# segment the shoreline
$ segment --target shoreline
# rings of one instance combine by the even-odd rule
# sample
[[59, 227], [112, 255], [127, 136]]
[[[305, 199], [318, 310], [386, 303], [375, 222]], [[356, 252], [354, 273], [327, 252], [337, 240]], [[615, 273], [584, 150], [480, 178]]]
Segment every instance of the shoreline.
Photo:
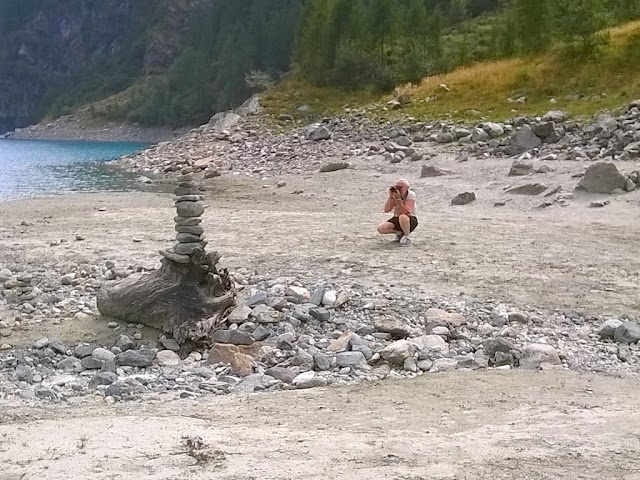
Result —
[[191, 129], [187, 127], [176, 129], [169, 127], [149, 127], [138, 125], [121, 124], [117, 122], [97, 123], [86, 118], [73, 116], [63, 116], [51, 122], [34, 124], [23, 128], [18, 128], [13, 131], [0, 135], [0, 139], [35, 140], [51, 141], [56, 140], [79, 141], [128, 142], [145, 143], [150, 145], [177, 139]]

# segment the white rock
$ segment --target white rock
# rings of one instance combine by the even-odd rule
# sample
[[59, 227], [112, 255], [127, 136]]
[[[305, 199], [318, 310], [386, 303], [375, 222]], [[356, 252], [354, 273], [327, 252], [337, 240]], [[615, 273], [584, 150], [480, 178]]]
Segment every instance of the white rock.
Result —
[[156, 355], [156, 358], [160, 366], [176, 366], [180, 364], [181, 360], [178, 354], [170, 350], [159, 351]]

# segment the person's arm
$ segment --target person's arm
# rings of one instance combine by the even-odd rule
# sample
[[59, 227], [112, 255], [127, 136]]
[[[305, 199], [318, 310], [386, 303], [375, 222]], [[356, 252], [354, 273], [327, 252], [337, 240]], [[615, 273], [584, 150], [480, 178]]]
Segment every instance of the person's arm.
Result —
[[388, 213], [395, 209], [395, 203], [393, 198], [390, 196], [389, 196], [385, 204], [384, 211], [384, 213]]

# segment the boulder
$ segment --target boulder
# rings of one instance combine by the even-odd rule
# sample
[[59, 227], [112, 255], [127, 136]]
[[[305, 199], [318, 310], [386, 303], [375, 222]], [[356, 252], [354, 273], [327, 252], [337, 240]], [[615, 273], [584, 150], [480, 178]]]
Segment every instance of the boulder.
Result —
[[439, 132], [436, 136], [436, 142], [444, 144], [448, 143], [452, 143], [455, 139], [453, 134], [449, 132]]
[[466, 325], [467, 321], [463, 316], [458, 313], [452, 312], [448, 312], [444, 310], [435, 308], [429, 308], [425, 313], [425, 324], [431, 328], [438, 326], [445, 326], [451, 328], [455, 328]]
[[522, 161], [515, 161], [512, 166], [508, 175], [511, 176], [526, 176], [534, 172], [534, 167], [530, 162]]
[[158, 352], [156, 356], [156, 361], [157, 359], [159, 365], [164, 367], [169, 366], [175, 366], [180, 365], [181, 361], [180, 356], [176, 352], [169, 350], [163, 350]]
[[471, 203], [475, 201], [476, 197], [475, 193], [471, 192], [465, 192], [458, 195], [453, 199], [452, 198], [451, 204], [457, 206], [466, 205]]
[[364, 369], [368, 367], [367, 361], [364, 354], [359, 351], [351, 351], [347, 352], [341, 352], [336, 355], [337, 366], [342, 368], [347, 367], [358, 369]]
[[373, 325], [376, 330], [384, 333], [388, 333], [395, 339], [400, 339], [404, 338], [408, 336], [410, 332], [410, 327], [399, 319], [390, 317], [381, 317], [374, 320]]
[[262, 109], [259, 97], [254, 95], [244, 102], [240, 107], [236, 108], [235, 113], [243, 117], [245, 116], [252, 115], [259, 113]]
[[487, 122], [482, 125], [482, 128], [489, 136], [492, 139], [498, 138], [504, 134], [504, 128], [499, 124], [491, 122]]
[[115, 362], [117, 366], [146, 367], [151, 366], [153, 361], [156, 356], [156, 352], [154, 350], [142, 349], [140, 350], [129, 350], [115, 356]]
[[550, 111], [543, 116], [542, 120], [546, 122], [561, 123], [567, 120], [568, 117], [567, 114], [561, 111], [556, 110], [554, 111]]
[[413, 344], [406, 340], [399, 340], [390, 344], [381, 351], [381, 355], [383, 359], [393, 364], [404, 365], [405, 360], [410, 357], [415, 353], [415, 348]]
[[215, 344], [209, 351], [209, 356], [207, 363], [210, 365], [221, 363], [230, 365], [232, 374], [237, 376], [244, 377], [251, 375], [253, 372], [253, 357], [244, 353], [237, 345]]
[[525, 195], [529, 195], [533, 196], [538, 195], [542, 193], [548, 189], [544, 184], [538, 183], [533, 184], [527, 184], [515, 187], [507, 190], [506, 192], [512, 194]]
[[530, 126], [524, 125], [510, 136], [508, 143], [507, 154], [514, 155], [542, 146], [542, 141], [539, 137], [535, 135]]
[[474, 128], [471, 132], [471, 138], [473, 142], [477, 143], [484, 142], [488, 142], [491, 138], [490, 136], [484, 129], [480, 128]]
[[346, 162], [333, 162], [331, 163], [325, 164], [325, 165], [321, 167], [320, 172], [323, 173], [328, 173], [337, 171], [350, 168], [350, 164]]
[[619, 343], [626, 344], [631, 344], [636, 343], [640, 341], [640, 324], [632, 322], [624, 322], [616, 328], [614, 334], [614, 340]]
[[428, 353], [434, 353], [449, 354], [449, 346], [442, 336], [438, 335], [424, 335], [408, 340], [420, 351]]
[[625, 189], [627, 184], [627, 177], [619, 171], [616, 165], [610, 162], [600, 162], [590, 166], [576, 188], [592, 193], [611, 193], [617, 189]]
[[524, 369], [530, 369], [535, 370], [541, 368], [542, 364], [561, 365], [561, 361], [555, 348], [550, 345], [544, 344], [530, 344], [523, 348], [520, 360], [520, 367]]
[[613, 339], [616, 329], [624, 323], [620, 320], [616, 319], [610, 319], [605, 321], [598, 331], [598, 334], [603, 338], [609, 338]]
[[236, 126], [242, 119], [242, 117], [236, 113], [232, 112], [221, 112], [216, 114], [212, 117], [208, 123], [208, 128], [217, 132], [221, 132], [229, 129]]
[[314, 141], [318, 141], [331, 139], [332, 136], [330, 131], [324, 126], [311, 126], [307, 131], [306, 136], [308, 140]]
[[421, 173], [421, 178], [426, 178], [443, 176], [451, 174], [453, 172], [434, 166], [426, 164], [422, 166]]

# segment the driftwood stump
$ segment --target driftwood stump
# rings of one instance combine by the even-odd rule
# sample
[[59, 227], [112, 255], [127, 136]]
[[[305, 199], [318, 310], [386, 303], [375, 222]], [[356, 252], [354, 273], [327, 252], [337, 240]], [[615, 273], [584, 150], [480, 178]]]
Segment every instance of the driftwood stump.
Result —
[[153, 272], [131, 276], [114, 285], [101, 289], [98, 294], [97, 306], [102, 315], [109, 316], [130, 323], [138, 323], [155, 328], [171, 335], [185, 349], [208, 343], [213, 333], [225, 323], [228, 312], [235, 304], [235, 291], [226, 269], [218, 270], [217, 266], [220, 256], [216, 253], [206, 253], [205, 248], [207, 244], [200, 222], [204, 208], [201, 202], [202, 198], [194, 185], [191, 167], [186, 167], [178, 179], [176, 207], [178, 214], [175, 218], [178, 243], [171, 249], [162, 251], [162, 266]]

